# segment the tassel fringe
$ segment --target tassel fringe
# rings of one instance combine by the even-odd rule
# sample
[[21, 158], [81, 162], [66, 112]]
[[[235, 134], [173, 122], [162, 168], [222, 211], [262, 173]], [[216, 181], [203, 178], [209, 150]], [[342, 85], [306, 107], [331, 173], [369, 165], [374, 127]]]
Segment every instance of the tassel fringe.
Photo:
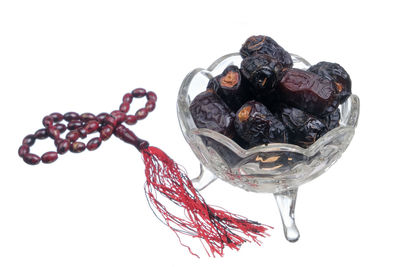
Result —
[[[166, 223], [176, 234], [181, 244], [189, 249], [190, 253], [198, 257], [198, 255], [192, 252], [190, 248], [182, 243], [179, 234], [185, 234], [200, 239], [209, 256], [217, 254], [223, 257], [223, 250], [226, 246], [232, 249], [239, 250], [241, 245], [247, 241], [252, 241], [260, 245], [262, 243], [256, 238], [268, 236], [267, 230], [274, 228], [257, 222], [249, 220], [239, 215], [233, 214], [221, 209], [217, 209], [207, 205], [204, 199], [195, 188], [185, 172], [170, 158], [161, 150], [155, 147], [149, 147], [141, 150], [145, 167], [146, 182], [145, 189], [148, 200], [152, 207], [156, 209]], [[165, 197], [184, 209], [185, 218], [180, 217], [171, 213], [157, 198], [157, 193], [161, 193]]]

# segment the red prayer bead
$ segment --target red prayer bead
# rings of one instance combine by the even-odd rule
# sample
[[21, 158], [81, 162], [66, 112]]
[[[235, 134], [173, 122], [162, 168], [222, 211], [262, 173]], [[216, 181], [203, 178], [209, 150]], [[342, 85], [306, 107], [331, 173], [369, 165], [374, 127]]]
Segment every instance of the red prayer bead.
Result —
[[78, 120], [72, 120], [68, 123], [67, 128], [70, 130], [74, 130], [80, 127], [82, 127], [82, 121]]
[[66, 136], [66, 138], [72, 142], [75, 142], [80, 136], [79, 132], [77, 131], [73, 131], [69, 132]]
[[148, 101], [145, 106], [146, 110], [149, 112], [153, 111], [155, 108], [155, 102], [153, 101]]
[[124, 95], [123, 98], [123, 102], [126, 103], [130, 104], [131, 103], [133, 98], [131, 93], [128, 93]]
[[30, 153], [26, 153], [28, 154], [25, 154], [23, 158], [24, 162], [26, 162], [28, 164], [32, 165], [36, 165], [40, 163], [41, 158], [35, 154]]
[[57, 161], [58, 156], [57, 152], [49, 151], [51, 152], [47, 152], [42, 155], [41, 159], [43, 163], [51, 163], [55, 161], [56, 159]]
[[70, 151], [74, 153], [79, 153], [85, 150], [86, 147], [84, 143], [80, 142], [75, 142], [70, 145]]
[[109, 114], [107, 113], [103, 113], [105, 112], [98, 114], [96, 117], [99, 122], [102, 123]]
[[117, 124], [120, 123], [121, 123], [125, 120], [126, 116], [125, 113], [122, 112], [118, 110], [114, 110], [116, 111], [111, 112], [111, 115], [117, 120]]
[[85, 128], [85, 129], [88, 135], [89, 134], [94, 132], [99, 128], [99, 124], [98, 121], [94, 120], [89, 120], [91, 121], [88, 121], [84, 128]]
[[126, 118], [125, 122], [129, 125], [134, 125], [137, 121], [137, 117], [133, 115], [128, 115]]
[[79, 120], [80, 118], [79, 114], [75, 112], [68, 112], [64, 114], [64, 118], [66, 121]]
[[111, 116], [107, 116], [104, 121], [106, 124], [109, 124], [114, 127], [117, 125], [117, 121], [115, 117]]
[[53, 124], [53, 120], [54, 121], [52, 117], [50, 116], [45, 116], [42, 121], [43, 125], [46, 127], [48, 127]]
[[43, 128], [38, 130], [37, 130], [34, 135], [36, 139], [44, 139], [48, 137], [47, 130], [48, 129]]
[[55, 140], [54, 139], [54, 143], [56, 147], [63, 141], [65, 140], [60, 138]]
[[142, 108], [138, 110], [135, 115], [139, 121], [140, 120], [141, 120], [147, 117], [148, 113], [148, 111], [144, 108]]
[[92, 120], [97, 120], [96, 116], [94, 114], [90, 113], [84, 113], [80, 115], [80, 118], [85, 122]]
[[32, 146], [35, 142], [35, 136], [31, 134], [29, 135], [28, 135], [24, 138], [22, 143], [25, 145]]
[[132, 92], [132, 97], [136, 98], [140, 98], [145, 96], [146, 94], [146, 90], [142, 88], [136, 88], [138, 89], [134, 89]]
[[157, 101], [157, 97], [155, 93], [151, 91], [148, 91], [146, 96], [148, 100], [151, 100], [155, 102]]
[[126, 113], [128, 112], [130, 108], [130, 104], [128, 102], [124, 102], [120, 105], [119, 109], [121, 112]]
[[[146, 93], [146, 89], [138, 88], [124, 95], [119, 110], [115, 110], [109, 114], [107, 113], [101, 113], [96, 116], [87, 112], [80, 115], [75, 112], [68, 112], [63, 115], [56, 112], [44, 117], [42, 122], [45, 127], [36, 131], [35, 134], [26, 136], [23, 140], [23, 144], [19, 147], [18, 152], [19, 156], [27, 163], [33, 165], [37, 164], [41, 161], [44, 163], [51, 163], [58, 159], [58, 154], [63, 154], [69, 151], [76, 153], [83, 152], [86, 148], [91, 151], [96, 149], [101, 145], [102, 141], [109, 139], [114, 132], [115, 128], [125, 122], [130, 125], [136, 124], [137, 120], [141, 120], [147, 117], [148, 113], [154, 110], [157, 97], [155, 93], [150, 91]], [[34, 144], [36, 139], [44, 139], [48, 137], [54, 138], [54, 143], [58, 152], [53, 151], [47, 152], [40, 157], [38, 155], [30, 153], [30, 147]], [[140, 109], [133, 115], [126, 115], [134, 98], [140, 98], [146, 96], [147, 100], [145, 107]], [[84, 138], [89, 134], [95, 132], [96, 130], [100, 132], [100, 137], [92, 138], [87, 144], [76, 141], [80, 138]], [[65, 132], [68, 128], [71, 131], [66, 134], [65, 139], [60, 138], [60, 134]], [[60, 123], [63, 119], [68, 122], [67, 125]]]
[[57, 112], [53, 112], [55, 113], [51, 113], [49, 116], [52, 118], [55, 123], [59, 122], [63, 120], [63, 115]]
[[64, 124], [58, 123], [54, 125], [56, 129], [60, 131], [60, 133], [64, 133], [65, 132], [67, 128]]
[[79, 133], [80, 138], [84, 139], [85, 138], [86, 138], [88, 133], [87, 132], [85, 128], [81, 127], [82, 128], [78, 128], [77, 130]]
[[110, 138], [113, 133], [114, 129], [114, 127], [113, 126], [108, 124], [108, 125], [103, 126], [100, 132], [100, 138], [105, 141], [106, 140]]
[[52, 138], [56, 140], [59, 139], [60, 135], [60, 132], [56, 127], [52, 126], [47, 129], [48, 135]]
[[87, 149], [90, 151], [92, 151], [98, 148], [100, 145], [102, 141], [101, 138], [97, 137], [96, 137], [92, 139], [87, 143]]
[[21, 145], [19, 149], [18, 150], [18, 154], [20, 157], [24, 157], [25, 154], [29, 153], [29, 149], [30, 150], [28, 145]]
[[70, 145], [70, 141], [68, 140], [60, 140], [57, 145], [57, 152], [60, 154], [65, 154], [69, 149]]

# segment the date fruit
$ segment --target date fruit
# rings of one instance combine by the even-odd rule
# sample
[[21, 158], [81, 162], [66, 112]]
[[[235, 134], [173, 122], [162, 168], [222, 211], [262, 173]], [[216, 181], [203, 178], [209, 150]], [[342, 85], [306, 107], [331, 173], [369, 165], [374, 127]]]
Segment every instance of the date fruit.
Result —
[[203, 92], [196, 96], [190, 105], [189, 109], [191, 113], [193, 119], [195, 123], [198, 128], [206, 128], [217, 132], [227, 136], [227, 137], [231, 138], [235, 135], [234, 128], [234, 114], [229, 108], [215, 92], [211, 90], [206, 90], [208, 91]]
[[276, 90], [278, 83], [282, 76], [282, 72], [283, 66], [275, 59], [267, 55], [263, 54], [256, 54], [251, 56], [244, 58], [241, 63], [241, 71], [246, 79], [247, 78], [252, 86], [248, 88], [254, 96], [256, 100], [266, 104], [274, 102], [276, 99]]
[[240, 55], [244, 58], [254, 54], [265, 54], [275, 59], [281, 63], [285, 68], [291, 68], [293, 65], [292, 59], [289, 53], [282, 48], [278, 43], [268, 36], [259, 35], [257, 36], [252, 36], [247, 39], [240, 50]]
[[215, 91], [231, 109], [235, 112], [246, 102], [251, 98], [247, 90], [247, 88], [249, 85], [247, 81], [241, 77], [242, 75], [238, 67], [234, 65], [229, 65], [223, 72], [223, 73], [211, 79], [207, 87], [207, 88]]
[[326, 126], [328, 131], [329, 131], [339, 126], [339, 122], [341, 117], [339, 108], [338, 110], [337, 108], [335, 111], [330, 114], [326, 116], [321, 118], [323, 122], [324, 122]]
[[283, 123], [288, 131], [289, 135], [289, 143], [298, 145], [304, 148], [306, 148], [312, 144], [320, 137], [325, 134], [328, 130], [326, 126], [323, 121], [314, 116], [307, 113], [299, 109], [291, 107], [287, 107], [282, 110], [281, 117]]
[[343, 67], [336, 63], [333, 63], [322, 61], [310, 67], [308, 71], [315, 73], [332, 81], [333, 81], [336, 86], [339, 99], [339, 104], [344, 103], [351, 94], [351, 80], [349, 75]]
[[288, 104], [296, 107], [307, 112], [317, 116], [325, 116], [335, 111], [339, 104], [336, 86], [329, 80], [314, 73], [298, 69], [287, 69], [280, 82], [279, 90], [279, 94], [282, 100]]
[[234, 124], [237, 134], [252, 147], [262, 144], [266, 144], [272, 142], [276, 142], [283, 143], [287, 142], [287, 133], [285, 127], [262, 103], [253, 100], [246, 103], [237, 111]]
[[[341, 115], [339, 105], [345, 102], [351, 94], [351, 80], [349, 75], [343, 67], [336, 63], [322, 61], [312, 66], [307, 70], [293, 68], [293, 63], [291, 55], [270, 37], [262, 35], [255, 35], [248, 38], [241, 47], [240, 52], [242, 59], [240, 67], [233, 65], [226, 67], [224, 71], [210, 80], [205, 91], [195, 97], [190, 106], [190, 111], [197, 128], [207, 128], [227, 136], [245, 150], [258, 145], [273, 143], [288, 143], [307, 148], [323, 135], [335, 128], [340, 126]], [[264, 156], [257, 155], [254, 160], [259, 162], [260, 168], [274, 170], [278, 168], [290, 168], [299, 161], [303, 160], [303, 155], [285, 151], [282, 151], [272, 155], [268, 153]], [[210, 137], [201, 136], [205, 146], [211, 147], [227, 162], [232, 166], [243, 160], [224, 145]]]

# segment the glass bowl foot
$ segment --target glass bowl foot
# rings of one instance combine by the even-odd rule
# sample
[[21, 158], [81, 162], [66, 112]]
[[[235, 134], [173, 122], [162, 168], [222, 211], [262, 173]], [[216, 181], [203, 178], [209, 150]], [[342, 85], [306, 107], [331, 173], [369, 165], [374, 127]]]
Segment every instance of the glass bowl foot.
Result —
[[200, 174], [196, 177], [190, 180], [195, 188], [199, 191], [203, 190], [217, 179], [215, 175], [205, 168], [204, 168], [202, 164], [200, 164]]
[[294, 188], [296, 189], [291, 189], [277, 193], [274, 193], [275, 198], [281, 217], [285, 236], [288, 241], [292, 242], [296, 242], [299, 238], [300, 234], [295, 223], [295, 219], [294, 214], [298, 188]]

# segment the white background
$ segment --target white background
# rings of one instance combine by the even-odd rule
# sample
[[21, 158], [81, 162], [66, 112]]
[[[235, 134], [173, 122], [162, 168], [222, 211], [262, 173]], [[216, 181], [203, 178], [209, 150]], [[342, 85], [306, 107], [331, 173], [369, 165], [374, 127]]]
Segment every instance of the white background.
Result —
[[[399, 84], [398, 51], [400, 44], [398, 36], [400, 21], [395, 1], [168, 1], [1, 1], [0, 8], [0, 143], [0, 266], [251, 266], [395, 266], [399, 266], [399, 158]], [[265, 34], [271, 36], [290, 52], [301, 55], [312, 63], [322, 60], [338, 62], [351, 74], [354, 92], [362, 99], [359, 125], [352, 143], [341, 159], [323, 176], [300, 188], [296, 208], [296, 220], [301, 233], [300, 241], [292, 244], [284, 239], [279, 214], [272, 195], [249, 193], [219, 181], [201, 193], [208, 202], [276, 227], [270, 238], [264, 238], [262, 246], [246, 243], [239, 252], [226, 249], [224, 258], [208, 258], [195, 240], [189, 242], [201, 256], [199, 260], [182, 247], [173, 233], [155, 218], [148, 206], [143, 192], [144, 168], [139, 155], [134, 149], [114, 138], [104, 143], [97, 151], [78, 154], [69, 153], [50, 165], [27, 166], [17, 155], [17, 150], [24, 136], [41, 127], [41, 117], [55, 111], [99, 112], [117, 109], [123, 94], [137, 87], [144, 87], [158, 94], [157, 108], [147, 119], [132, 128], [139, 136], [149, 140], [187, 168], [190, 175], [196, 176], [199, 164], [180, 132], [175, 109], [175, 103], [180, 83], [188, 72], [197, 67], [206, 67], [221, 55], [237, 51], [246, 38], [254, 34]], [[34, 146], [32, 150], [39, 155], [53, 149], [50, 139]]]

